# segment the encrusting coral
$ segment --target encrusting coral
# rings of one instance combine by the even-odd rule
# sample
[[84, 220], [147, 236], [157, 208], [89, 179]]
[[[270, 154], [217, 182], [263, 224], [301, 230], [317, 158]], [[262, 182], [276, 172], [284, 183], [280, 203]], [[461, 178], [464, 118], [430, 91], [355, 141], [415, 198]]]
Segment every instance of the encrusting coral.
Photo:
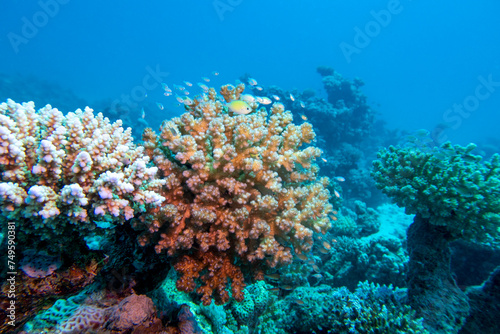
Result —
[[143, 148], [133, 145], [130, 129], [124, 130], [120, 121], [111, 124], [101, 113], [95, 116], [90, 108], [65, 114], [49, 105], [36, 111], [32, 102], [19, 104], [10, 100], [0, 105], [0, 204], [1, 216], [5, 219], [14, 220], [23, 226], [17, 226], [21, 239], [23, 235], [35, 234], [38, 240], [50, 240], [57, 236], [78, 235], [81, 239], [97, 228], [95, 221], [121, 223], [150, 208], [158, 205], [165, 199], [155, 191], [165, 181], [155, 180], [156, 167], [147, 167], [149, 157], [143, 154]]
[[[136, 224], [137, 230], [146, 227], [139, 239], [142, 245], [154, 244], [158, 254], [165, 251], [170, 255], [185, 253], [177, 261], [175, 268], [182, 274], [177, 284], [180, 290], [191, 292], [195, 290], [200, 274], [202, 283], [197, 290], [206, 306], [214, 295], [217, 303], [227, 302], [229, 297], [225, 289], [229, 278], [234, 299], [242, 300], [244, 284], [239, 263], [252, 265], [257, 278], [262, 277], [262, 263], [270, 267], [291, 263], [294, 252], [298, 254], [310, 252], [313, 244], [313, 233], [325, 233], [331, 226], [328, 215], [332, 210], [327, 178], [318, 178], [318, 167], [314, 162], [321, 153], [320, 149], [310, 146], [301, 149], [301, 145], [311, 143], [315, 135], [309, 122], [296, 126], [291, 113], [280, 103], [274, 103], [269, 113], [255, 102], [249, 102], [253, 113], [246, 115], [231, 115], [220, 96], [212, 89], [186, 105], [186, 114], [163, 123], [159, 136], [149, 129], [143, 135], [145, 150], [159, 170], [158, 175], [166, 182], [161, 195], [166, 199], [163, 205], [155, 209], [156, 215], [141, 217], [142, 224]], [[220, 91], [226, 103], [240, 98], [245, 86], [224, 85]]]

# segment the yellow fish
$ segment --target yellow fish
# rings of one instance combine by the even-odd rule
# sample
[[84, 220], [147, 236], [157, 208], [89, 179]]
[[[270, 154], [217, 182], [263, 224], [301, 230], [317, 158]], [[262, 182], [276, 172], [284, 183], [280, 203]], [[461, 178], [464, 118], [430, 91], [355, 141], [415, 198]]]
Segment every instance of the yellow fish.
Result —
[[253, 111], [252, 110], [252, 109], [247, 102], [240, 100], [235, 100], [228, 103], [226, 105], [230, 111], [240, 115], [244, 115], [248, 114]]

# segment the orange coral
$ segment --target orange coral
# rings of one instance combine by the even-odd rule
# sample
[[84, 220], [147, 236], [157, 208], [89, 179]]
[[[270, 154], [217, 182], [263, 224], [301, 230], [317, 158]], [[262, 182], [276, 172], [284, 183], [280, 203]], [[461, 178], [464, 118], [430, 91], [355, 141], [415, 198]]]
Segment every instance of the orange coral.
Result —
[[[219, 301], [227, 300], [226, 284], [229, 278], [237, 288], [243, 284], [241, 270], [232, 264], [237, 260], [259, 271], [258, 264], [274, 267], [291, 263], [293, 253], [307, 253], [312, 249], [314, 232], [325, 233], [331, 227], [328, 215], [333, 208], [329, 203], [328, 178], [318, 178], [318, 168], [314, 161], [321, 153], [320, 149], [310, 146], [301, 150], [303, 143], [311, 143], [315, 136], [310, 123], [293, 124], [293, 115], [280, 103], [274, 103], [269, 112], [264, 108], [258, 109], [258, 103], [252, 103], [253, 113], [246, 115], [231, 115], [213, 88], [192, 103], [181, 117], [164, 122], [158, 136], [149, 130], [144, 137], [146, 152], [158, 168], [158, 173], [164, 183], [161, 194], [165, 200], [162, 206], [155, 209], [155, 215], [141, 217], [141, 224], [135, 227], [144, 229], [138, 241], [143, 245], [154, 243], [157, 254], [165, 251], [170, 255], [180, 255], [190, 250], [196, 250], [196, 254], [184, 255], [175, 267], [184, 274], [179, 281], [179, 287], [186, 291], [194, 291], [201, 271], [207, 268], [225, 268], [210, 276], [204, 275], [201, 279], [205, 284], [196, 291], [202, 294], [204, 303], [208, 303], [213, 293]], [[245, 88], [242, 84], [237, 87], [225, 86], [220, 90], [226, 101], [238, 98]]]
[[173, 267], [183, 275], [178, 280], [176, 285], [179, 290], [187, 292], [193, 292], [197, 285], [194, 279], [199, 277], [201, 271], [207, 271], [201, 278], [204, 284], [195, 291], [202, 296], [201, 300], [205, 306], [209, 305], [214, 291], [216, 291], [216, 303], [221, 304], [226, 303], [229, 299], [229, 295], [226, 290], [227, 278], [231, 278], [231, 286], [232, 296], [238, 301], [242, 301], [244, 296], [243, 293], [245, 286], [243, 274], [239, 268], [231, 263], [228, 254], [211, 251], [205, 252], [197, 251], [194, 256], [185, 256]]

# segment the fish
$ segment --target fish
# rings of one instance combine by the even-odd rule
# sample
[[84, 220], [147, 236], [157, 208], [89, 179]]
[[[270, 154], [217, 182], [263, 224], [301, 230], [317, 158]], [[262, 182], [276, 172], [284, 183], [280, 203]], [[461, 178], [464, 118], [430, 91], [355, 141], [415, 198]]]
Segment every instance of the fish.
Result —
[[171, 93], [172, 91], [168, 86], [167, 84], [163, 83], [162, 82], [162, 87], [164, 90], [165, 91]]
[[187, 91], [184, 91], [185, 96], [186, 95], [189, 95], [190, 93], [190, 92], [186, 90]]
[[141, 111], [141, 118], [144, 119], [146, 114], [145, 113], [144, 108], [142, 108]]
[[178, 132], [177, 132], [176, 128], [172, 127], [170, 127], [170, 131], [173, 136], [178, 136]]
[[269, 274], [263, 275], [267, 278], [271, 280], [279, 280], [281, 278], [280, 275], [281, 274], [275, 273], [273, 274]]
[[290, 285], [281, 285], [280, 288], [284, 290], [293, 290], [293, 287]]
[[279, 101], [280, 99], [280, 97], [276, 95], [272, 95], [273, 99], [276, 99], [274, 100]]
[[272, 288], [268, 288], [267, 290], [271, 292], [279, 292], [280, 290], [280, 288], [279, 287], [276, 287]]
[[323, 158], [322, 157], [322, 161], [326, 163], [328, 162], [327, 159]]
[[312, 264], [312, 269], [317, 273], [321, 272], [320, 271], [319, 267], [315, 264], [313, 266]]
[[424, 129], [420, 129], [418, 130], [417, 130], [415, 134], [419, 137], [425, 137], [429, 135], [431, 133], [428, 130]]
[[326, 241], [323, 242], [323, 247], [328, 250], [332, 249], [331, 248], [331, 245]]
[[256, 98], [253, 96], [249, 94], [242, 94], [240, 97], [240, 99], [248, 103], [252, 103], [256, 101]]
[[215, 71], [211, 73], [214, 75], [217, 76], [219, 75], [219, 72]]
[[176, 94], [176, 99], [179, 103], [183, 104], [184, 102], [184, 98], [177, 95]]
[[261, 97], [260, 100], [259, 104], [260, 103], [266, 105], [271, 104], [272, 102], [272, 100], [267, 97]]
[[187, 81], [184, 81], [184, 84], [190, 87], [192, 86], [192, 83]]
[[328, 254], [329, 252], [328, 250], [322, 247], [319, 247], [318, 249], [320, 253], [324, 254]]
[[305, 105], [303, 101], [300, 101], [300, 106], [303, 108], [305, 108]]
[[253, 86], [256, 86], [257, 85], [257, 81], [256, 80], [252, 78], [248, 78], [248, 83]]
[[335, 177], [336, 180], [340, 182], [344, 182], [345, 180], [345, 178], [341, 176], [339, 176]]
[[210, 82], [210, 79], [206, 77], [202, 77], [201, 79], [206, 82], [208, 82], [206, 83]]
[[206, 84], [201, 83], [197, 83], [197, 85], [205, 91], [208, 91], [209, 90], [208, 86], [204, 85]]
[[261, 86], [257, 86], [254, 88], [260, 91], [264, 90], [263, 89]]
[[248, 103], [242, 100], [235, 100], [226, 104], [227, 107], [230, 111], [240, 115], [244, 115], [248, 114], [252, 112], [252, 108], [248, 105]]
[[291, 101], [295, 101], [295, 97], [290, 93], [290, 99]]
[[158, 107], [160, 110], [164, 110], [164, 106], [160, 103], [158, 102], [156, 103]]
[[334, 220], [332, 221], [336, 221], [339, 219], [337, 217], [333, 215], [329, 215], [330, 219]]
[[337, 198], [340, 198], [341, 197], [339, 192], [336, 190], [334, 190], [334, 193]]
[[308, 118], [306, 118], [308, 117], [302, 114], [299, 116], [305, 121], [307, 121]]
[[296, 255], [299, 259], [303, 261], [307, 261], [308, 258], [305, 254], [301, 253], [300, 254], [296, 254]]
[[186, 96], [183, 101], [184, 104], [186, 105], [190, 105], [194, 104], [193, 100], [190, 98]]
[[165, 91], [163, 95], [169, 97], [167, 96], [171, 96], [173, 94], [170, 92]]
[[322, 279], [323, 277], [323, 275], [318, 273], [311, 276], [317, 279]]
[[303, 300], [296, 298], [292, 300], [294, 301], [294, 302], [299, 305], [303, 305], [305, 304]]

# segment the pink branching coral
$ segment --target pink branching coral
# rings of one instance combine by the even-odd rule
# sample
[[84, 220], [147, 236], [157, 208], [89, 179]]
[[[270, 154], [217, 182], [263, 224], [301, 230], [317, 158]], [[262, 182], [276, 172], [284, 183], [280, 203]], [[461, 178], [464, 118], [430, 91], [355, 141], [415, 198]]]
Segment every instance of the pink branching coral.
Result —
[[[142, 245], [154, 244], [158, 254], [165, 251], [170, 255], [186, 254], [177, 261], [176, 269], [183, 274], [178, 283], [178, 288], [185, 291], [195, 291], [196, 281], [202, 271], [208, 273], [201, 277], [202, 285], [197, 291], [202, 294], [204, 305], [210, 304], [212, 294], [219, 303], [227, 301], [228, 295], [225, 290], [227, 280], [231, 278], [233, 295], [241, 301], [244, 284], [240, 268], [234, 264], [236, 260], [254, 265], [263, 264], [272, 267], [291, 263], [293, 253], [309, 253], [313, 244], [313, 232], [324, 233], [332, 226], [327, 215], [333, 210], [329, 202], [330, 194], [326, 187], [329, 183], [328, 178], [318, 178], [318, 166], [313, 162], [322, 152], [313, 146], [301, 148], [303, 144], [311, 143], [315, 135], [309, 122], [296, 126], [291, 113], [280, 103], [274, 103], [269, 113], [254, 102], [250, 103], [253, 113], [246, 115], [231, 115], [213, 88], [186, 107], [187, 111], [180, 117], [164, 122], [158, 136], [149, 129], [144, 135], [146, 152], [159, 170], [159, 176], [166, 182], [161, 194], [166, 200], [161, 208], [156, 208], [156, 215], [140, 217], [144, 223], [135, 227], [145, 229], [139, 240]], [[226, 102], [240, 99], [244, 86], [222, 86], [221, 93]], [[192, 254], [186, 250], [196, 250]]]

